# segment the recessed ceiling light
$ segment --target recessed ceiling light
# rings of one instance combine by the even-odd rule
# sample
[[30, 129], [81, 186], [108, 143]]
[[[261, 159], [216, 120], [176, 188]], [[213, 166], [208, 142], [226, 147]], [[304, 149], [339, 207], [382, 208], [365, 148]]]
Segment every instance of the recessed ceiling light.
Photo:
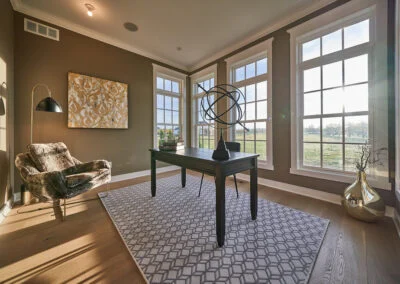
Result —
[[125, 29], [131, 32], [135, 32], [138, 31], [138, 26], [135, 24], [131, 22], [126, 22], [122, 25], [124, 25]]
[[92, 5], [88, 3], [86, 3], [85, 6], [87, 9], [87, 15], [91, 17], [93, 16], [93, 12], [95, 9], [96, 8]]

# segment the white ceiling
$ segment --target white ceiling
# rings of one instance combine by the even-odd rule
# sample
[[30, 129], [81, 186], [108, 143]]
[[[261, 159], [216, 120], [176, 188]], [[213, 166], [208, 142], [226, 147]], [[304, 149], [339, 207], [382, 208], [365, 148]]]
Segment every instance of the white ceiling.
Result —
[[[182, 0], [52, 0], [11, 0], [15, 10], [21, 12], [120, 47], [152, 58], [179, 68], [190, 71], [233, 50], [267, 32], [268, 28], [288, 17], [293, 20], [334, 0]], [[123, 23], [129, 21], [135, 23], [140, 29], [133, 33], [124, 29]], [[87, 17], [85, 3], [89, 3], [95, 6], [94, 17]], [[181, 51], [176, 50], [179, 45]]]

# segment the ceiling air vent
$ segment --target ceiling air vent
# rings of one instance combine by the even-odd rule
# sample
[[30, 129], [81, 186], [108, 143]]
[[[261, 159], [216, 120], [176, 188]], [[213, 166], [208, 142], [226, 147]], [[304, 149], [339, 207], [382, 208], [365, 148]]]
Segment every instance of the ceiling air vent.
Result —
[[29, 19], [25, 18], [24, 21], [24, 30], [31, 33], [48, 38], [54, 40], [59, 41], [59, 30], [43, 24], [33, 21]]

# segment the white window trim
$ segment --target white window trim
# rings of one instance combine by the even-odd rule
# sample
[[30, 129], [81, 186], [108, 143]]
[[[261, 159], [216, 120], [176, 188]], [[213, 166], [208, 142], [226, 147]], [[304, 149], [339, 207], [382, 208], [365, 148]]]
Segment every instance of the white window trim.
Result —
[[180, 102], [180, 113], [182, 124], [182, 137], [184, 141], [185, 146], [187, 146], [186, 135], [186, 81], [187, 75], [179, 72], [153, 63], [153, 123], [153, 147], [158, 149], [157, 140], [157, 76], [160, 75], [163, 77], [170, 78], [174, 80], [178, 80], [181, 85], [182, 90]]
[[[228, 84], [232, 84], [233, 78], [233, 73], [232, 69], [237, 65], [242, 65], [263, 54], [267, 55], [267, 82], [268, 80], [267, 89], [267, 111], [268, 115], [267, 122], [267, 153], [268, 161], [258, 161], [258, 168], [269, 170], [274, 170], [273, 159], [273, 140], [272, 117], [272, 95], [273, 97], [272, 88], [272, 43], [275, 38], [270, 38], [262, 42], [245, 50], [230, 57], [225, 59], [227, 71], [227, 80]], [[228, 136], [231, 141], [233, 134], [232, 129], [228, 129]], [[231, 102], [227, 101], [227, 107], [229, 107]]]
[[395, 35], [395, 41], [396, 45], [395, 54], [396, 65], [395, 78], [395, 92], [396, 100], [395, 104], [396, 116], [395, 120], [396, 122], [396, 166], [395, 185], [396, 195], [399, 202], [400, 200], [400, 0], [396, 0], [396, 11], [395, 30], [396, 28]]
[[[197, 114], [196, 111], [193, 111], [193, 102], [196, 95], [194, 95], [194, 90], [193, 86], [195, 82], [199, 82], [200, 81], [204, 78], [209, 77], [212, 73], [213, 75], [214, 81], [214, 85], [218, 85], [217, 80], [217, 64], [214, 64], [191, 75], [190, 74], [191, 84], [191, 105], [192, 113], [191, 120], [192, 118], [191, 127], [192, 127], [191, 140], [192, 147], [197, 148], [196, 141], [197, 132], [195, 128], [194, 128]], [[217, 129], [214, 128], [214, 136], [215, 138], [214, 147], [216, 147], [218, 138], [217, 135]], [[218, 111], [217, 107], [217, 103], [215, 106], [215, 111], [217, 112]]]
[[[298, 43], [319, 35], [323, 33], [328, 33], [336, 28], [338, 24], [346, 24], [363, 18], [367, 13], [377, 26], [381, 26], [387, 28], [386, 22], [382, 23], [382, 18], [386, 21], [387, 5], [386, 1], [362, 0], [354, 0], [339, 7], [289, 30], [290, 35], [291, 79], [291, 165], [290, 174], [302, 175], [316, 178], [348, 183], [354, 182], [355, 174], [345, 172], [319, 168], [300, 167], [299, 153], [298, 132], [298, 123], [299, 116], [297, 99], [299, 94], [299, 85], [297, 73], [298, 59]], [[371, 173], [368, 178], [371, 185], [382, 189], [391, 190], [391, 185], [388, 177], [379, 177]], [[386, 30], [379, 35], [374, 29], [370, 34], [376, 45], [383, 42], [386, 47]], [[380, 60], [382, 67], [387, 65], [381, 62], [387, 62], [385, 53], [385, 58], [376, 56], [376, 52], [374, 52], [371, 65], [378, 66]], [[375, 120], [369, 130], [374, 138]], [[387, 94], [387, 86], [381, 86], [380, 92]], [[375, 74], [373, 74], [371, 80], [376, 88]], [[374, 105], [370, 111], [370, 115], [374, 118]], [[374, 149], [381, 148], [381, 145], [373, 145]], [[378, 20], [377, 15], [385, 15]], [[385, 168], [388, 175], [388, 163]], [[373, 30], [375, 25], [370, 25]], [[387, 148], [387, 140], [385, 146]]]

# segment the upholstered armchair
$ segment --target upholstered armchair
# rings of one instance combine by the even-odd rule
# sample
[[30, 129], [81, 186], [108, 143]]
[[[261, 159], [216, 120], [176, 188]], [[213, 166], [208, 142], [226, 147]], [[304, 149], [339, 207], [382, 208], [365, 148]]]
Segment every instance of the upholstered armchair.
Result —
[[111, 165], [108, 161], [102, 160], [97, 160], [87, 163], [83, 163], [71, 156], [65, 144], [61, 142], [57, 143], [41, 144], [32, 144], [28, 145], [28, 151], [17, 155], [15, 162], [25, 186], [28, 191], [42, 202], [49, 201], [53, 201], [53, 207], [56, 214], [61, 211], [60, 200], [64, 198], [64, 212], [63, 219], [66, 217], [66, 211], [65, 200], [71, 198], [101, 185], [107, 183], [111, 180]]

